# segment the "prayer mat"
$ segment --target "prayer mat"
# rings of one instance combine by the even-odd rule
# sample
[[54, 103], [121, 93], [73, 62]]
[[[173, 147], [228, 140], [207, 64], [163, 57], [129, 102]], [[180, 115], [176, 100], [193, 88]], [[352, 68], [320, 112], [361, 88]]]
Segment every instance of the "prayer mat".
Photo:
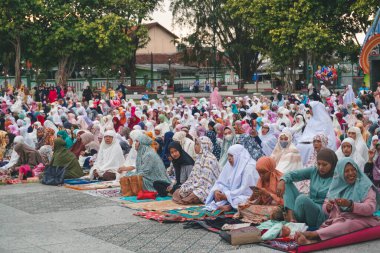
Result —
[[139, 203], [122, 203], [121, 206], [136, 210], [155, 211], [163, 211], [177, 209], [184, 209], [193, 206], [197, 206], [195, 205], [181, 205], [177, 204], [171, 200], [166, 200], [162, 201], [145, 202]]
[[104, 181], [100, 182], [88, 184], [72, 185], [64, 185], [64, 187], [69, 188], [75, 190], [81, 190], [79, 191], [86, 190], [95, 190], [100, 189], [113, 188], [120, 187], [120, 185], [118, 182], [112, 181]]
[[155, 200], [151, 199], [138, 200], [137, 197], [138, 196], [130, 196], [126, 197], [122, 197], [120, 198], [121, 200], [133, 203], [142, 203], [146, 202], [163, 201], [172, 200], [172, 198], [171, 196], [161, 197], [157, 197]]
[[338, 247], [346, 246], [354, 244], [373, 240], [380, 239], [380, 226], [368, 228], [351, 233], [347, 234], [337, 237], [311, 244], [298, 246], [294, 249], [288, 248], [285, 247], [289, 246], [293, 246], [290, 240], [286, 241], [279, 239], [268, 241], [265, 243], [261, 243], [260, 245], [272, 248], [277, 250], [295, 253], [303, 253], [322, 250], [327, 249]]
[[120, 192], [120, 188], [112, 188], [110, 189], [101, 189], [86, 191], [82, 191], [85, 193], [93, 196], [100, 197], [104, 197], [108, 198], [119, 197], [121, 196]]
[[224, 213], [219, 210], [213, 211], [208, 211], [204, 209], [204, 206], [192, 206], [194, 207], [190, 207], [183, 209], [176, 209], [167, 211], [167, 213], [175, 215], [177, 215], [190, 219], [194, 220], [197, 219], [203, 219], [207, 217], [213, 217], [215, 218], [222, 215], [226, 216], [227, 215], [233, 216], [236, 212], [230, 212]]
[[150, 220], [153, 220], [162, 223], [168, 223], [183, 222], [187, 221], [187, 219], [183, 217], [174, 215], [167, 214], [167, 213], [156, 211], [148, 211], [144, 212], [138, 212], [133, 215]]
[[100, 181], [98, 180], [89, 180], [78, 178], [76, 179], [66, 179], [64, 180], [64, 184], [73, 185], [78, 185], [87, 184], [96, 183]]

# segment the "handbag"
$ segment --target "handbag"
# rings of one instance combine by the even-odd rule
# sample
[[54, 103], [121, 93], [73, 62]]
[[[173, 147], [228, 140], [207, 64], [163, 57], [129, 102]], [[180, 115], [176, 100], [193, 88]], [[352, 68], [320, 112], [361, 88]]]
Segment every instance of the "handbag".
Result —
[[137, 196], [139, 192], [143, 190], [143, 176], [141, 175], [132, 175], [134, 176], [129, 176], [120, 178], [120, 184], [122, 196]]
[[246, 244], [257, 243], [261, 242], [261, 232], [258, 228], [251, 226], [247, 227], [246, 227], [230, 231], [221, 231], [219, 235], [225, 240], [232, 245], [241, 245]]
[[124, 196], [133, 196], [133, 191], [132, 193], [129, 177], [121, 177], [120, 179], [121, 195]]
[[43, 178], [41, 183], [47, 185], [53, 185], [55, 186], [64, 184], [64, 178], [67, 166], [48, 166], [44, 169], [44, 173]]

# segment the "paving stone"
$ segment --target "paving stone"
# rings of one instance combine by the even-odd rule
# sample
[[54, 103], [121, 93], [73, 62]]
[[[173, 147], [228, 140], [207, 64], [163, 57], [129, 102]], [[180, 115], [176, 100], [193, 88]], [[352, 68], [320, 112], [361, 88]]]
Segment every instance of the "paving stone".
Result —
[[118, 203], [102, 198], [95, 197], [81, 193], [77, 191], [67, 190], [57, 190], [55, 191], [40, 192], [19, 194], [7, 195], [0, 197], [0, 203], [7, 205], [31, 214], [46, 213], [62, 211], [67, 211], [79, 209], [92, 208], [106, 206], [114, 206]]

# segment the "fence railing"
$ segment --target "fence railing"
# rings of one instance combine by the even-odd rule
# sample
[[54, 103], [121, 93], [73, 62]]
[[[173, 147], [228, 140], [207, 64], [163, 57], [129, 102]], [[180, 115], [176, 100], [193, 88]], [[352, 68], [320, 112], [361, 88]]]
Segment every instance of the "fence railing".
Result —
[[[121, 81], [121, 80], [113, 78], [93, 78], [88, 80], [83, 78], [84, 79], [69, 79], [67, 82], [67, 86], [73, 87], [75, 91], [79, 91], [83, 90], [84, 85], [87, 81], [93, 88], [100, 88], [104, 85], [108, 87], [116, 88]], [[190, 89], [197, 79], [194, 77], [183, 77], [174, 79], [175, 88], [182, 90]], [[14, 86], [15, 82], [15, 78], [13, 76], [9, 77], [4, 77], [0, 76], [0, 84], [3, 88], [5, 81], [10, 84]], [[153, 79], [152, 86], [155, 90], [164, 83], [164, 80], [158, 79]], [[140, 78], [140, 77], [136, 79], [136, 84], [139, 86], [145, 86], [147, 82], [147, 78]], [[233, 85], [237, 83], [237, 80], [230, 78], [224, 78], [224, 85]], [[200, 85], [200, 90], [204, 89], [207, 78], [201, 77], [198, 78]], [[48, 79], [44, 81], [45, 85], [50, 86], [55, 86], [57, 82], [53, 79]], [[128, 77], [123, 80], [124, 84], [128, 86], [131, 85], [131, 79]], [[34, 79], [30, 82], [32, 88], [39, 85]], [[27, 83], [27, 77], [22, 76], [22, 83], [26, 85]], [[218, 82], [223, 79], [222, 76], [217, 76]], [[170, 82], [166, 80], [168, 83]]]

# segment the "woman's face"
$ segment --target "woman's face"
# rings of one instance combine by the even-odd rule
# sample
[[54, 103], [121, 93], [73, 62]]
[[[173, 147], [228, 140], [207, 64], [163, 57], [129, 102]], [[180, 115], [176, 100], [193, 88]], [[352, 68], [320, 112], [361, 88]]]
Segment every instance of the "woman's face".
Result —
[[262, 128], [262, 134], [265, 135], [269, 132], [269, 128], [270, 127], [264, 126]]
[[343, 143], [342, 146], [342, 151], [345, 156], [348, 157], [350, 156], [352, 152], [352, 148], [351, 144], [347, 143]]
[[199, 142], [197, 141], [195, 141], [194, 150], [196, 154], [200, 154], [201, 152], [201, 147]]
[[137, 139], [135, 142], [135, 149], [138, 150], [140, 145], [139, 141]]
[[322, 160], [317, 160], [317, 167], [319, 174], [323, 176], [324, 175], [326, 175], [331, 172], [332, 168], [332, 166], [329, 162]]
[[350, 184], [354, 184], [356, 182], [357, 176], [357, 171], [353, 165], [349, 163], [345, 166], [344, 173], [344, 177], [347, 183]]
[[107, 145], [108, 145], [112, 144], [113, 138], [112, 136], [104, 136], [104, 140]]
[[173, 148], [170, 148], [170, 154], [173, 159], [176, 160], [180, 158], [180, 153], [177, 149]]
[[270, 177], [270, 172], [263, 168], [258, 167], [256, 168], [259, 174], [262, 181], [267, 182], [269, 181]]
[[152, 147], [152, 148], [157, 152], [159, 148], [159, 146], [158, 142], [154, 141], [153, 140]]
[[228, 161], [232, 167], [233, 165], [234, 167], [234, 159], [233, 155], [229, 154], [228, 155]]
[[377, 141], [376, 139], [372, 141], [373, 146], [376, 146], [377, 142], [378, 144], [378, 139]]
[[348, 132], [348, 137], [352, 138], [352, 139], [356, 140], [356, 133], [354, 132]]
[[313, 140], [313, 145], [314, 149], [317, 153], [321, 150], [322, 146], [322, 142], [319, 140]]
[[280, 137], [280, 141], [288, 141], [288, 137], [285, 135], [281, 135]]
[[8, 145], [10, 142], [9, 136], [7, 135], [5, 135], [5, 143]]
[[44, 135], [44, 131], [40, 130], [41, 131], [37, 131], [37, 136], [38, 138], [42, 138]]
[[224, 135], [226, 136], [227, 135], [231, 135], [232, 133], [233, 132], [229, 129], [227, 127], [224, 131]]

